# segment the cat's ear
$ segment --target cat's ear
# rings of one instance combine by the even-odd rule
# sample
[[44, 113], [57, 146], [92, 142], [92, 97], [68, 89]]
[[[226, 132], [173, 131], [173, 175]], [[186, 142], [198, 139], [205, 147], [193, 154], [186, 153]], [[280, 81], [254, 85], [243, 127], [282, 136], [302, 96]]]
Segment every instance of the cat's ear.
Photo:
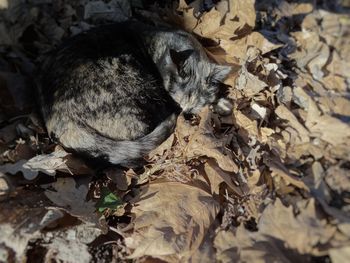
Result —
[[214, 64], [211, 65], [213, 65], [212, 70], [212, 75], [213, 79], [214, 79], [218, 81], [223, 81], [227, 78], [229, 74], [232, 70], [232, 67], [230, 66]]
[[173, 49], [170, 49], [169, 51], [170, 57], [172, 61], [176, 66], [178, 70], [182, 68], [184, 65], [187, 59], [192, 55], [194, 51], [193, 49], [189, 49], [181, 51], [177, 51]]

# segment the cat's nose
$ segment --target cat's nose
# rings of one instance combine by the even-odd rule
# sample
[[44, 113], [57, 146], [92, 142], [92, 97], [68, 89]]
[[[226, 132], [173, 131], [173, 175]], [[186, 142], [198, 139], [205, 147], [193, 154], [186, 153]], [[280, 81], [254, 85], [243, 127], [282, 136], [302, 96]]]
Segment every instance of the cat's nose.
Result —
[[186, 120], [191, 120], [192, 119], [194, 115], [189, 111], [185, 111], [187, 112], [183, 112], [183, 115]]

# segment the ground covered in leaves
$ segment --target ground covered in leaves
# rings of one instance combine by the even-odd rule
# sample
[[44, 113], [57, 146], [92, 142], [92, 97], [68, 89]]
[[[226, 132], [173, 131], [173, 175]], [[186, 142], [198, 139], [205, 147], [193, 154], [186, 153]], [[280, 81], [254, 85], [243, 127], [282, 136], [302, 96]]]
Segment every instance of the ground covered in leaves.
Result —
[[[350, 33], [349, 1], [226, 0], [218, 1], [161, 1], [156, 5], [152, 1], [24, 0], [0, 0], [0, 262], [158, 262], [162, 260], [168, 262], [348, 262], [350, 255]], [[148, 164], [139, 170], [125, 170], [113, 167], [98, 171], [50, 141], [35, 107], [34, 82], [37, 67], [48, 52], [66, 38], [102, 23], [125, 20], [131, 17], [162, 23], [171, 23], [195, 34], [214, 61], [233, 65], [234, 71], [227, 81], [229, 96], [234, 102], [232, 116], [221, 117], [207, 108], [191, 120], [179, 117], [176, 129], [169, 139], [147, 157]]]

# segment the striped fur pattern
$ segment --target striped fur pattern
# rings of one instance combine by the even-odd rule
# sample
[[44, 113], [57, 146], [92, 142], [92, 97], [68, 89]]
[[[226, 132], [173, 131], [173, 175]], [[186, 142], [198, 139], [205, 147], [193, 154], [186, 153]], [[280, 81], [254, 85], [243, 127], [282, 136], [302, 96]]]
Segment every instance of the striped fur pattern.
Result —
[[141, 158], [167, 138], [173, 129], [176, 121], [176, 116], [182, 111], [195, 114], [205, 105], [214, 104], [221, 113], [229, 112], [229, 101], [219, 97], [221, 81], [229, 74], [230, 68], [211, 63], [197, 40], [186, 32], [166, 27], [158, 28], [137, 22], [122, 23], [102, 26], [80, 34], [66, 41], [49, 55], [43, 64], [38, 82], [39, 97], [42, 113], [50, 136], [54, 137], [66, 148], [86, 155], [90, 157], [102, 159], [109, 163], [127, 165]]

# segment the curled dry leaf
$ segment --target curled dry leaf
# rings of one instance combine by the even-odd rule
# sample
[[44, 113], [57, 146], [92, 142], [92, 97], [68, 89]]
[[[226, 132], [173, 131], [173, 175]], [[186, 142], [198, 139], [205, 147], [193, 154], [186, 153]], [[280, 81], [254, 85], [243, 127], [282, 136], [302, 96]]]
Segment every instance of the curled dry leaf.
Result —
[[164, 156], [166, 151], [170, 151], [172, 146], [173, 146], [175, 138], [175, 135], [173, 134], [171, 134], [167, 140], [166, 140], [159, 146], [155, 149], [151, 151], [148, 155], [148, 159], [150, 160], [154, 160], [160, 157], [160, 156]]
[[226, 263], [233, 262], [256, 262], [260, 263], [271, 262], [276, 262], [287, 263], [295, 261], [304, 262], [308, 258], [297, 254], [293, 251], [288, 250], [280, 241], [273, 238], [273, 237], [262, 235], [258, 232], [250, 232], [241, 225], [237, 229], [224, 231], [224, 230], [219, 231], [214, 240], [214, 245], [216, 249], [216, 258], [222, 262]]
[[298, 120], [295, 116], [287, 107], [283, 105], [280, 105], [276, 108], [275, 113], [282, 119], [287, 120], [289, 125], [298, 132], [298, 139], [299, 143], [308, 143], [310, 140], [309, 136], [309, 132]]
[[202, 156], [206, 156], [215, 159], [221, 169], [230, 172], [238, 172], [238, 167], [233, 160], [232, 156], [228, 150], [225, 150], [225, 146], [229, 141], [229, 137], [224, 136], [217, 138], [214, 134], [214, 132], [210, 122], [211, 122], [211, 116], [212, 114], [209, 108], [205, 108], [200, 114], [201, 120], [199, 126], [191, 126], [181, 115], [178, 119], [176, 131], [177, 138], [179, 139], [179, 143], [183, 148], [183, 155], [187, 158], [197, 158]]
[[324, 115], [314, 119], [312, 124], [310, 123], [308, 129], [312, 132], [312, 136], [317, 137], [321, 139], [334, 146], [336, 146], [344, 143], [348, 144], [350, 137], [350, 128], [349, 124], [331, 116], [327, 115]]
[[7, 164], [0, 166], [0, 172], [14, 174], [21, 172], [26, 180], [32, 180], [36, 178], [40, 172], [44, 173], [51, 176], [55, 176], [57, 171], [60, 171], [72, 174], [84, 174], [88, 175], [93, 173], [91, 169], [83, 162], [79, 159], [75, 158], [70, 154], [64, 151], [61, 147], [57, 147], [55, 151], [49, 154], [38, 155], [34, 157], [29, 160], [21, 160], [13, 164]]
[[228, 57], [234, 57], [242, 63], [248, 59], [252, 60], [256, 58], [258, 54], [265, 54], [282, 46], [281, 44], [275, 44], [271, 42], [260, 33], [258, 32], [252, 32], [252, 33], [242, 38], [235, 40], [221, 40], [220, 46], [226, 51]]
[[64, 170], [69, 170], [69, 169], [65, 162], [63, 158], [68, 154], [64, 151], [56, 151], [50, 154], [39, 155], [27, 161], [25, 160], [21, 160], [14, 164], [7, 164], [0, 166], [0, 170], [5, 173], [15, 174], [22, 171], [24, 178], [28, 180], [32, 180], [37, 177], [39, 172], [42, 172], [49, 175], [54, 176], [57, 170], [63, 169]]
[[[1, 231], [0, 240], [1, 243], [0, 248], [0, 259], [4, 262], [8, 262], [11, 260], [11, 256], [13, 257], [12, 260], [19, 262], [25, 257], [25, 251], [27, 247], [30, 240], [35, 239], [41, 237], [37, 231], [35, 234], [26, 232], [26, 229], [16, 229], [17, 227], [7, 223], [0, 224], [0, 233]], [[14, 252], [15, 256], [4, 252], [9, 249], [12, 253]], [[5, 248], [7, 249], [3, 249], [3, 245]]]
[[332, 263], [342, 263], [347, 261], [350, 257], [350, 246], [346, 246], [342, 247], [333, 249], [330, 250], [330, 257], [332, 261]]
[[133, 233], [125, 239], [127, 247], [134, 251], [129, 258], [137, 258], [143, 256], [152, 256], [170, 262], [188, 261], [200, 246], [204, 239], [210, 226], [213, 222], [218, 212], [218, 204], [211, 195], [199, 188], [189, 185], [176, 182], [165, 182], [163, 183], [152, 183], [148, 186], [144, 187], [140, 196], [131, 201], [135, 204], [132, 210], [135, 215]]
[[270, 156], [269, 156], [264, 155], [264, 163], [268, 166], [272, 173], [272, 175], [275, 175], [281, 177], [288, 184], [290, 184], [300, 189], [304, 190], [309, 191], [309, 189], [301, 179], [296, 177], [291, 174], [288, 170], [276, 157], [274, 158]]
[[182, 17], [178, 17], [178, 23], [186, 30], [190, 32], [195, 28], [198, 23], [197, 19], [194, 15], [194, 8], [186, 4], [185, 0], [180, 0], [179, 3], [177, 10], [178, 11], [182, 12]]
[[56, 205], [60, 208], [64, 210], [68, 213], [80, 219], [85, 222], [101, 227], [104, 232], [106, 230], [105, 226], [96, 212], [95, 202], [85, 200], [89, 189], [87, 185], [82, 184], [78, 186], [73, 178], [58, 178], [57, 182], [51, 184], [51, 185], [55, 191], [47, 189], [44, 194]]
[[57, 232], [53, 232], [51, 237], [47, 236], [43, 236], [43, 245], [47, 250], [45, 258], [51, 261], [54, 259], [63, 262], [91, 262], [92, 256], [89, 251], [89, 244], [101, 235], [101, 231], [90, 224], [86, 223], [83, 223], [78, 225], [72, 226], [62, 231]]
[[258, 225], [259, 233], [284, 241], [289, 248], [296, 249], [300, 254], [315, 253], [322, 249], [322, 246], [328, 243], [335, 233], [336, 228], [328, 224], [326, 220], [319, 217], [319, 216], [316, 212], [315, 199], [310, 199], [304, 208], [303, 207], [298, 216], [294, 215], [292, 207], [285, 207], [279, 199], [277, 199], [274, 204], [270, 204], [264, 211], [259, 221]]
[[243, 66], [236, 81], [236, 88], [244, 92], [247, 96], [251, 96], [256, 94], [258, 93], [268, 86], [265, 82], [261, 81], [258, 77], [249, 72], [245, 66]]
[[228, 187], [232, 189], [237, 195], [242, 196], [245, 194], [243, 190], [242, 191], [243, 187], [236, 184], [233, 180], [233, 174], [224, 171], [218, 167], [214, 160], [209, 160], [205, 163], [204, 168], [205, 172], [208, 177], [212, 194], [219, 194], [220, 183], [225, 182], [228, 186]]

